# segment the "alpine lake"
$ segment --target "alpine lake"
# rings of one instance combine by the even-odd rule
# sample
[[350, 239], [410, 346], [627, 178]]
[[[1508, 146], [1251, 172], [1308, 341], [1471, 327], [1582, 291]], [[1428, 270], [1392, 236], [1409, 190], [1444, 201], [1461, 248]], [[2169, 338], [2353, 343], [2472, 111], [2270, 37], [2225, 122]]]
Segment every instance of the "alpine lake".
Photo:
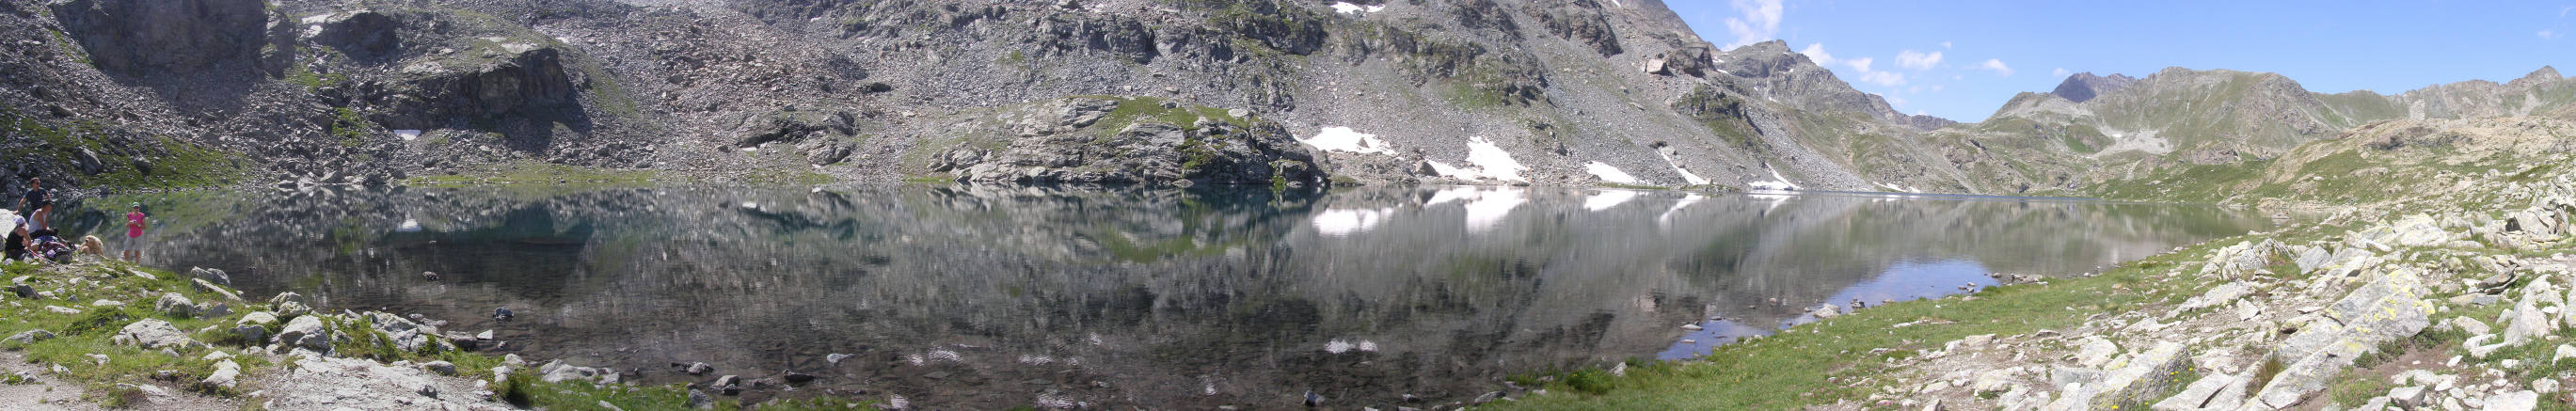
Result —
[[[2268, 228], [2274, 221], [2253, 212], [2197, 205], [2115, 203], [2073, 199], [1837, 193], [1723, 194], [1647, 190], [1460, 186], [1339, 188], [1326, 192], [1259, 188], [1105, 189], [913, 185], [746, 188], [701, 186], [599, 188], [507, 185], [183, 192], [73, 200], [55, 220], [67, 233], [122, 236], [125, 204], [140, 201], [152, 216], [142, 263], [173, 270], [220, 268], [254, 299], [291, 291], [309, 296], [325, 311], [379, 309], [447, 321], [442, 330], [492, 333], [504, 343], [488, 352], [623, 370], [628, 380], [648, 384], [704, 382], [725, 374], [761, 379], [792, 371], [821, 377], [792, 389], [950, 410], [1070, 405], [1127, 409], [1295, 408], [1312, 393], [1334, 405], [1386, 407], [1459, 401], [1502, 389], [1507, 378], [1640, 359], [1685, 360], [1722, 345], [1814, 319], [1814, 309], [1948, 296], [1995, 284], [1989, 272], [2071, 277], [2196, 242]], [[691, 376], [676, 365], [711, 364], [715, 372]]]

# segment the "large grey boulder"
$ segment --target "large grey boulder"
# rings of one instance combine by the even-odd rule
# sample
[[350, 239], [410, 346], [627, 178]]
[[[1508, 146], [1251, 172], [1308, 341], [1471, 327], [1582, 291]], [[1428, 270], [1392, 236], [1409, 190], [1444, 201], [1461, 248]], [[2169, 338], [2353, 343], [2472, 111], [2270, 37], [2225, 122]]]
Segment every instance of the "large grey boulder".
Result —
[[2544, 311], [2545, 306], [2562, 305], [2547, 276], [2534, 279], [2522, 288], [2522, 297], [2517, 299], [2513, 309], [2506, 312], [2500, 320], [2504, 327], [2503, 334], [2504, 343], [2508, 345], [2519, 345], [2550, 333], [2558, 328], [2559, 322]]
[[2225, 284], [2215, 287], [2199, 296], [2186, 300], [2176, 311], [2188, 311], [2213, 307], [2234, 302], [2253, 291], [2252, 283], [2239, 281]]
[[230, 360], [216, 361], [215, 369], [196, 384], [202, 389], [230, 389], [236, 387], [241, 370], [238, 364]]
[[326, 352], [331, 349], [331, 338], [329, 330], [318, 316], [307, 315], [297, 317], [289, 322], [278, 334], [277, 341], [281, 345], [291, 347], [301, 347]]
[[401, 50], [401, 41], [398, 31], [401, 25], [394, 17], [378, 12], [361, 10], [337, 13], [305, 19], [307, 25], [320, 27], [313, 40], [317, 43], [334, 49], [352, 58], [364, 61], [378, 60], [398, 54]]
[[2433, 307], [2424, 299], [2426, 292], [2420, 276], [2411, 268], [2398, 268], [2378, 272], [2365, 283], [2320, 313], [2324, 320], [2316, 321], [2277, 345], [2270, 358], [2286, 364], [2285, 368], [2256, 392], [2254, 400], [2264, 406], [2279, 408], [2297, 403], [2310, 394], [2323, 389], [2351, 365], [2355, 358], [2372, 351], [2383, 342], [2414, 335], [2430, 325], [2429, 315]]
[[2535, 409], [2540, 395], [2534, 391], [2524, 390], [2485, 398], [2485, 406], [2481, 411], [2530, 411]]
[[5, 341], [21, 344], [31, 344], [35, 342], [51, 339], [56, 337], [56, 335], [48, 331], [40, 329], [35, 329], [18, 333], [6, 338]]
[[2328, 263], [2333, 261], [2333, 254], [2324, 248], [2311, 246], [2300, 249], [2293, 260], [2302, 273], [2312, 273], [2325, 267]]
[[2098, 394], [2092, 398], [2091, 403], [2095, 408], [2103, 408], [2118, 404], [2141, 404], [2163, 398], [2174, 392], [2183, 382], [2174, 377], [2191, 366], [2189, 355], [2183, 344], [2166, 341], [2145, 352], [2133, 356], [2124, 362], [2111, 364], [2115, 369], [2093, 388]]
[[186, 334], [167, 321], [156, 319], [145, 319], [128, 324], [111, 338], [111, 342], [118, 344], [135, 345], [146, 349], [171, 348], [184, 348], [198, 346], [203, 344], [189, 338]]
[[2417, 214], [2404, 217], [2391, 226], [2395, 234], [2392, 243], [2400, 246], [2423, 247], [2444, 245], [2456, 239], [2455, 235], [2445, 230], [2441, 222], [2427, 215]]
[[188, 318], [195, 316], [198, 308], [193, 301], [178, 293], [164, 293], [154, 303], [155, 310], [171, 317]]
[[[2244, 385], [2240, 378], [2225, 373], [2210, 373], [2191, 383], [2175, 394], [2151, 405], [2150, 409], [2157, 411], [2188, 411], [2212, 408], [2211, 404], [2220, 394], [2231, 386], [2239, 386]], [[2237, 395], [2241, 396], [2243, 390], [2239, 387]]]

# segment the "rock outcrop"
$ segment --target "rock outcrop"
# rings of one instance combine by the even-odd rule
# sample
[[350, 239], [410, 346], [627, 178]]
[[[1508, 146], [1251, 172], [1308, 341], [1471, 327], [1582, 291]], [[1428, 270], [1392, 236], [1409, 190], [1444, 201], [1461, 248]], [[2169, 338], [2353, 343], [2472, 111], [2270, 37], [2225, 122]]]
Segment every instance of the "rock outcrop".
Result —
[[2055, 88], [2051, 93], [2067, 100], [2078, 103], [2086, 102], [2101, 94], [2114, 92], [2135, 83], [2138, 79], [2122, 74], [2114, 74], [2107, 76], [2101, 76], [2088, 72], [2071, 74]]
[[67, 33], [75, 38], [96, 66], [105, 72], [128, 76], [141, 76], [170, 71], [205, 70], [227, 62], [239, 64], [233, 68], [246, 70], [263, 42], [264, 31], [270, 20], [265, 3], [259, 0], [73, 0], [53, 3], [51, 12]]
[[1279, 185], [1298, 188], [1321, 184], [1324, 176], [1311, 149], [1299, 143], [1278, 124], [1209, 108], [1186, 108], [1140, 99], [1072, 98], [1025, 109], [1011, 125], [1013, 137], [990, 148], [970, 146], [946, 153], [933, 170], [955, 172], [961, 181], [1014, 183]]

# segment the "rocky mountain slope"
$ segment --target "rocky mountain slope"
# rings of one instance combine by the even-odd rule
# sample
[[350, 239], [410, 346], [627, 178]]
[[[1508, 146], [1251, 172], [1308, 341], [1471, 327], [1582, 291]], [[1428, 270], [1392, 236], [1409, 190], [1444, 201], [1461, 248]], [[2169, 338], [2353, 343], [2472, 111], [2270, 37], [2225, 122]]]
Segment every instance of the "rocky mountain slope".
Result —
[[2024, 93], [1979, 124], [1899, 113], [1775, 40], [1722, 51], [1697, 36], [1658, 1], [1561, 2], [1482, 0], [1326, 3], [1265, 0], [1106, 0], [1078, 1], [589, 0], [501, 1], [13, 0], [0, 3], [1, 91], [0, 155], [18, 176], [45, 176], [70, 186], [114, 189], [258, 183], [380, 183], [427, 175], [493, 173], [544, 163], [725, 178], [753, 175], [889, 181], [900, 178], [1029, 183], [1254, 184], [1403, 183], [1708, 186], [1940, 192], [2094, 194], [2102, 186], [2176, 167], [2261, 159], [2377, 121], [2524, 115], [2576, 102], [2576, 84], [2547, 68], [2504, 84], [2471, 80], [2392, 95], [2314, 93], [2276, 74], [2170, 69], [2144, 77], [2075, 75], [2050, 93]]
[[2392, 120], [2461, 119], [2528, 116], [2576, 103], [2576, 83], [2545, 66], [2524, 77], [2501, 84], [2480, 80], [2439, 85], [2392, 95], [2363, 91], [2329, 94], [2310, 91], [2279, 74], [2171, 68], [2129, 83], [2084, 73], [2073, 75], [2053, 93], [2023, 93], [1981, 123], [1943, 129], [1932, 138], [1964, 169], [1986, 179], [1985, 192], [2057, 191], [2098, 196], [2117, 184], [2155, 181], [2154, 176], [2196, 167], [2273, 159], [2306, 142], [2345, 138], [2348, 132]]
[[[45, 176], [81, 187], [129, 188], [277, 181], [372, 183], [423, 175], [478, 172], [536, 163], [725, 174], [742, 169], [805, 170], [847, 178], [1262, 184], [1341, 175], [1343, 181], [1744, 186], [1760, 181], [1843, 189], [1965, 185], [1960, 170], [1915, 148], [1919, 134], [1952, 121], [1901, 114], [1776, 42], [1717, 51], [1657, 1], [1520, 2], [1495, 0], [1331, 3], [1260, 0], [934, 1], [731, 0], [364, 1], [134, 0], [0, 2], [0, 63], [8, 66], [6, 154], [20, 176]], [[1131, 120], [1114, 128], [1005, 121], [1041, 113], [1065, 119], [1067, 97], [1157, 103], [1101, 113]], [[1178, 137], [1081, 155], [1028, 156], [1083, 145], [1082, 130], [1105, 136]], [[1208, 172], [1198, 148], [1240, 154]], [[1237, 151], [1198, 142], [1247, 141]], [[1242, 131], [1256, 134], [1248, 140], [1211, 137]]]

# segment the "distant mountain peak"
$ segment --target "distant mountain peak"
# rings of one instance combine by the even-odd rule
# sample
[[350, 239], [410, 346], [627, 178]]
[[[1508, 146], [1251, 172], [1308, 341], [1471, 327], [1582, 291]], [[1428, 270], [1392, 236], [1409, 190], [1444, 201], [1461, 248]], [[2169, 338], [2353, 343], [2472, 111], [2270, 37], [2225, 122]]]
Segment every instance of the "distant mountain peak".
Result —
[[2113, 74], [2109, 76], [2099, 76], [2089, 72], [2083, 72], [2070, 75], [2050, 93], [2074, 102], [2081, 103], [2103, 94], [2112, 92], [2135, 83], [2138, 79], [2121, 74]]
[[2544, 66], [2520, 78], [2507, 83], [2509, 86], [2514, 85], [2525, 85], [2559, 81], [2565, 78], [2551, 66]]

